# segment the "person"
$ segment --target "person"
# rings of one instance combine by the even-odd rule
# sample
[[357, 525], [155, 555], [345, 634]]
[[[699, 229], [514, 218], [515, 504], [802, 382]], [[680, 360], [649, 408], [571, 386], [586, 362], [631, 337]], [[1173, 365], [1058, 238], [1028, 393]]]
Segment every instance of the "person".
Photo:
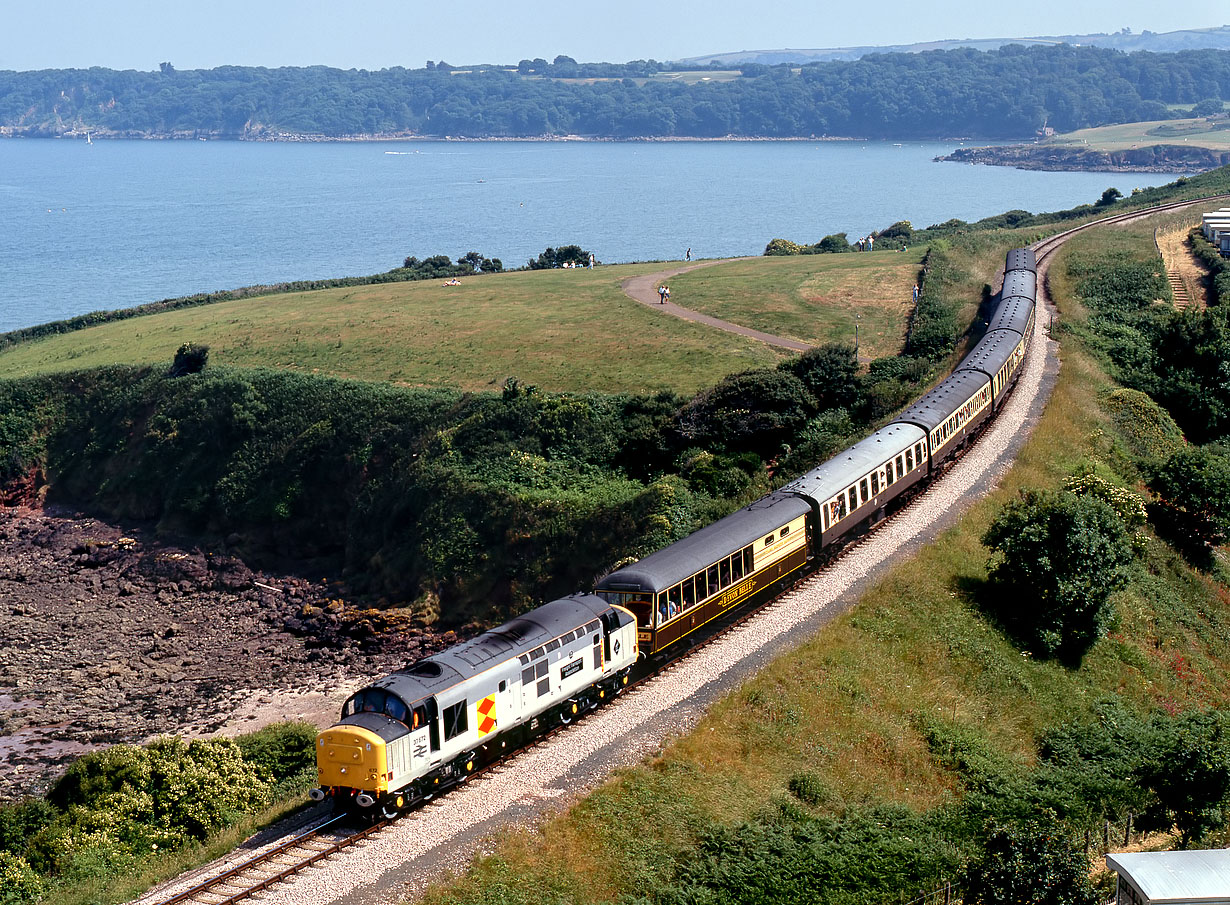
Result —
[[690, 262], [691, 258], [691, 249], [692, 248], [688, 247], [685, 254], [685, 260]]
[[919, 285], [915, 284], [912, 290], [912, 298], [914, 302], [917, 302], [919, 297], [920, 292]]
[[664, 293], [663, 304], [669, 301], [670, 297], [670, 291], [669, 287], [664, 287]]
[[870, 253], [874, 248], [874, 236], [869, 235], [867, 238], [867, 249]]
[[657, 291], [659, 295], [661, 304], [665, 304], [666, 296], [667, 291], [665, 285], [660, 285]]
[[590, 270], [594, 269], [595, 261], [595, 255], [591, 252], [589, 255], [589, 268]]

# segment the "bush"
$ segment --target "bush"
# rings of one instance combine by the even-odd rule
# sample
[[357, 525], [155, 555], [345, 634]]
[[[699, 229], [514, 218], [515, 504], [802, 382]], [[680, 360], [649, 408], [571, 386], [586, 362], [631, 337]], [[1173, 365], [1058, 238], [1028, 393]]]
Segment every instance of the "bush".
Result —
[[317, 731], [312, 724], [301, 721], [288, 721], [269, 725], [256, 732], [238, 736], [235, 740], [246, 764], [255, 769], [259, 775], [277, 782], [297, 775], [315, 766], [315, 746]]
[[828, 235], [821, 239], [814, 247], [818, 253], [846, 253], [852, 251], [852, 247], [848, 240], [848, 233], [842, 232]]
[[681, 410], [679, 424], [681, 434], [690, 441], [731, 452], [753, 451], [766, 460], [777, 455], [783, 444], [793, 440], [795, 434], [816, 410], [816, 403], [801, 380], [790, 373], [773, 369], [761, 369], [740, 373], [726, 378], [715, 387], [700, 393]]
[[1100, 901], [1089, 880], [1089, 859], [1072, 847], [1060, 825], [1052, 821], [1030, 820], [1018, 826], [994, 828], [989, 835], [983, 854], [966, 868], [964, 901], [970, 905], [1096, 905]]
[[1182, 432], [1175, 421], [1166, 410], [1141, 391], [1127, 388], [1118, 388], [1107, 394], [1102, 401], [1103, 408], [1109, 413], [1114, 424], [1133, 455], [1140, 459], [1160, 459], [1165, 458], [1185, 445]]
[[1230, 459], [1206, 449], [1190, 447], [1176, 452], [1153, 470], [1148, 482], [1149, 489], [1159, 497], [1157, 509], [1162, 528], [1183, 545], [1192, 549], [1208, 548], [1223, 543], [1230, 532]]
[[1111, 593], [1127, 582], [1127, 567], [1133, 557], [1128, 535], [1122, 520], [1108, 504], [1091, 496], [1027, 491], [1001, 509], [984, 536], [983, 543], [991, 548], [989, 609], [1018, 642], [1039, 656], [1077, 663], [1104, 632], [1113, 614], [1108, 601]]
[[798, 378], [813, 397], [819, 411], [837, 408], [852, 408], [857, 404], [859, 396], [858, 365], [854, 345], [842, 343], [831, 343], [807, 351], [797, 358], [785, 361], [777, 369], [791, 373]]
[[0, 905], [24, 905], [40, 901], [46, 892], [46, 884], [24, 859], [0, 850]]
[[527, 262], [527, 267], [532, 270], [557, 268], [569, 263], [583, 268], [588, 265], [590, 254], [578, 245], [567, 245], [559, 248], [547, 247], [536, 259], [532, 259]]
[[175, 354], [172, 366], [168, 374], [169, 377], [179, 377], [199, 373], [206, 367], [210, 347], [193, 343], [185, 343], [179, 347]]
[[797, 255], [801, 253], [801, 247], [796, 243], [786, 239], [780, 238], [774, 238], [767, 245], [763, 253], [764, 256], [782, 256]]

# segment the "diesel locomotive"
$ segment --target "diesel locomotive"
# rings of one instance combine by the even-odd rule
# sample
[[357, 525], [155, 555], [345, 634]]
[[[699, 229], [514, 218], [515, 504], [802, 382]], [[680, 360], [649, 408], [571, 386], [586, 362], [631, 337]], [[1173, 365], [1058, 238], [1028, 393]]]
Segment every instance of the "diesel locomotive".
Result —
[[999, 410], [1018, 379], [1036, 325], [1037, 265], [1033, 250], [1018, 247], [1007, 254], [1003, 287], [996, 299], [984, 337], [947, 377], [886, 426], [776, 491], [669, 546], [600, 578], [594, 591], [553, 601], [456, 647], [414, 663], [360, 690], [345, 703], [339, 722], [317, 736], [318, 787], [312, 797], [389, 816], [469, 777], [480, 755], [515, 744], [553, 724], [564, 723], [621, 691], [638, 658], [665, 657], [686, 637], [731, 610], [765, 598], [823, 561], [832, 551], [885, 516], [948, 465], [991, 415]]

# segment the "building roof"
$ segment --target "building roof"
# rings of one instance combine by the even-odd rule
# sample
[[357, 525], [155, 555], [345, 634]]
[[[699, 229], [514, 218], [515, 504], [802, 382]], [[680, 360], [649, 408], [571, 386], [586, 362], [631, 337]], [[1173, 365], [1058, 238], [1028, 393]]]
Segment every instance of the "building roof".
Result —
[[1107, 854], [1106, 864], [1151, 903], [1230, 903], [1230, 849]]

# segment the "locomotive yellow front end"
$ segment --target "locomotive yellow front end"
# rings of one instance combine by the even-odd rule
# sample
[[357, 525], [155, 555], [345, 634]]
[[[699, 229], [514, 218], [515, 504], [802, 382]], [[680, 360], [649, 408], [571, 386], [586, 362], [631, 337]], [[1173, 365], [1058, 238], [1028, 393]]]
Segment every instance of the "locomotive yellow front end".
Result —
[[370, 807], [389, 787], [388, 783], [386, 743], [379, 735], [360, 726], [340, 723], [319, 733], [316, 748], [319, 784], [319, 798], [325, 797], [326, 790], [339, 800], [353, 797], [359, 806]]

